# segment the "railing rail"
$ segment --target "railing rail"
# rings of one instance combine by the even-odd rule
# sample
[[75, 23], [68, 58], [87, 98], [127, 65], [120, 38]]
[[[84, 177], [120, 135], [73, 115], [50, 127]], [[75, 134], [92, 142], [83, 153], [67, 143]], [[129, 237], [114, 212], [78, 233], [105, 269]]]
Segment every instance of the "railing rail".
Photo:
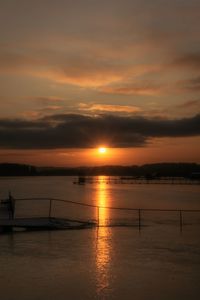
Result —
[[138, 226], [139, 230], [141, 229], [142, 225], [142, 213], [145, 212], [177, 212], [179, 217], [179, 223], [180, 229], [182, 232], [183, 222], [183, 213], [200, 213], [200, 209], [184, 209], [176, 208], [178, 209], [173, 209], [165, 208], [167, 209], [161, 208], [143, 208], [139, 207], [135, 208], [129, 207], [121, 207], [105, 206], [97, 205], [86, 203], [79, 202], [65, 199], [55, 198], [49, 198], [44, 197], [46, 198], [18, 198], [14, 200], [17, 201], [33, 201], [31, 200], [38, 201], [49, 201], [49, 218], [51, 218], [52, 210], [52, 202], [64, 202], [70, 204], [97, 209], [97, 225], [100, 226], [100, 209], [118, 210], [127, 211], [133, 211], [137, 212], [138, 216]]
[[44, 197], [46, 198], [15, 198], [15, 201], [24, 201], [35, 200], [53, 201], [64, 202], [82, 206], [97, 208], [107, 209], [120, 210], [126, 210], [139, 211], [137, 210], [146, 211], [157, 211], [180, 212], [178, 211], [187, 212], [200, 212], [200, 209], [178, 209], [180, 208], [174, 209], [155, 208], [145, 208], [137, 207], [139, 208], [124, 207], [120, 207], [104, 206], [91, 204], [68, 200], [64, 199], [57, 198], [53, 198], [47, 197], [49, 198]]
[[[48, 217], [52, 219], [52, 206], [53, 208], [52, 202], [62, 202], [66, 203], [80, 206], [85, 207], [92, 208], [97, 210], [97, 226], [101, 226], [100, 221], [100, 210], [103, 209], [114, 210], [129, 211], [133, 211], [137, 213], [138, 225], [139, 230], [141, 229], [142, 225], [142, 213], [145, 212], [174, 212], [178, 213], [179, 223], [180, 229], [182, 232], [182, 228], [184, 224], [183, 221], [183, 214], [186, 213], [200, 213], [200, 209], [184, 209], [176, 208], [178, 209], [160, 208], [144, 208], [138, 207], [134, 208], [130, 207], [121, 207], [105, 206], [97, 205], [86, 203], [79, 202], [70, 200], [57, 198], [47, 197], [43, 197], [19, 198], [15, 198], [11, 197], [15, 200], [15, 206], [16, 208], [16, 203], [22, 201], [49, 201], [48, 210]], [[105, 223], [103, 226], [106, 226]]]

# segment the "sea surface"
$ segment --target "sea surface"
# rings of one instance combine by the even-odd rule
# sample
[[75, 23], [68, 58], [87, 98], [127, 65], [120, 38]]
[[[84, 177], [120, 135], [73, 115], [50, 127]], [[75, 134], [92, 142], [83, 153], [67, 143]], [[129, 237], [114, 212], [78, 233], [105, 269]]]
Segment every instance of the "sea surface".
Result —
[[[51, 216], [56, 217], [98, 221], [100, 226], [96, 228], [77, 230], [26, 232], [18, 232], [0, 235], [0, 300], [67, 300], [98, 299], [175, 300], [197, 300], [200, 296], [200, 213], [194, 212], [183, 212], [183, 227], [180, 226], [180, 210], [191, 210], [200, 209], [200, 185], [120, 184], [108, 183], [107, 177], [100, 176], [97, 183], [81, 185], [73, 184], [74, 177], [0, 177], [0, 199], [5, 199], [10, 191], [16, 199], [39, 198], [54, 198], [102, 207], [96, 208], [56, 201], [52, 203]], [[49, 216], [49, 200], [30, 200], [16, 201], [16, 217], [39, 216]], [[114, 210], [120, 208], [155, 209], [174, 209], [178, 211], [141, 211], [141, 227], [138, 226], [138, 210]]]

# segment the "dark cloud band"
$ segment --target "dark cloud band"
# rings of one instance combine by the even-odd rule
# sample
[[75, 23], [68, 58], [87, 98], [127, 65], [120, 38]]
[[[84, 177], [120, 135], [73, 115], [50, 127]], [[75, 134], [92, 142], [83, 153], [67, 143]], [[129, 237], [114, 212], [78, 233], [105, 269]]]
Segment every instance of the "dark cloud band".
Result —
[[173, 120], [156, 118], [150, 119], [143, 117], [128, 117], [105, 115], [101, 115], [94, 117], [82, 115], [62, 114], [45, 117], [36, 121], [14, 120], [0, 120], [0, 147], [5, 149], [45, 149], [68, 148], [82, 148], [95, 147], [100, 144], [106, 144], [112, 147], [138, 147], [145, 146], [151, 138], [177, 137], [187, 137], [200, 135], [200, 114], [191, 118], [175, 119]]

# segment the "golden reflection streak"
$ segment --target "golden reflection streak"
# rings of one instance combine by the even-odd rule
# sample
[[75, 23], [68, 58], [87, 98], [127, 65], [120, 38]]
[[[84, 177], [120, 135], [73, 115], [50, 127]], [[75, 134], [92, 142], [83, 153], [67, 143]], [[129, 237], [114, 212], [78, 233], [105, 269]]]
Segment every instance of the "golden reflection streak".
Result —
[[[110, 250], [111, 245], [110, 240], [110, 234], [108, 226], [107, 228], [106, 226], [109, 215], [109, 211], [105, 208], [99, 208], [99, 226], [97, 230], [97, 234], [96, 255], [97, 279], [97, 290], [98, 294], [101, 294], [109, 285], [109, 277], [110, 257]], [[98, 206], [108, 206], [109, 197], [108, 196], [108, 186], [106, 182], [106, 176], [99, 176], [98, 179], [98, 185], [97, 190], [96, 201]]]

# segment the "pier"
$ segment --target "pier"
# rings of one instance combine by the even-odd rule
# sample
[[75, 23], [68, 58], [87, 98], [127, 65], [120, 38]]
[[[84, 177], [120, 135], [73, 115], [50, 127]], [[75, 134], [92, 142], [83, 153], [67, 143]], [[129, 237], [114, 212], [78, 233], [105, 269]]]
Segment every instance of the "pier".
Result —
[[98, 177], [92, 176], [80, 176], [82, 177], [75, 178], [73, 182], [73, 184], [77, 184], [81, 185], [88, 184], [97, 184], [101, 183], [112, 184], [158, 184], [179, 185], [200, 185], [200, 179], [194, 179], [182, 177], [147, 177], [138, 177], [124, 176], [120, 177], [116, 176], [108, 176], [107, 175], [105, 179], [98, 179]]

